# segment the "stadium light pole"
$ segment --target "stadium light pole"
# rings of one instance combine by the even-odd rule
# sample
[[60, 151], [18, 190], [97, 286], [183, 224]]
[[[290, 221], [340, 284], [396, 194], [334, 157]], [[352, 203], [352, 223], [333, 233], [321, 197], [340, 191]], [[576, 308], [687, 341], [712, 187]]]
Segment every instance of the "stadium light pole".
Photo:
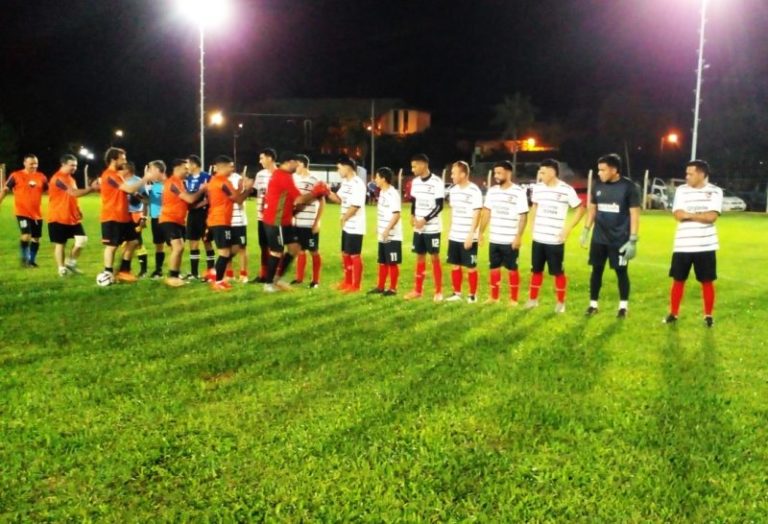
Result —
[[199, 62], [200, 66], [199, 95], [200, 156], [201, 164], [205, 166], [205, 33], [207, 27], [221, 23], [229, 16], [230, 7], [228, 0], [177, 0], [180, 11], [197, 24], [199, 33]]
[[699, 43], [697, 67], [697, 73], [695, 93], [694, 120], [692, 134], [692, 140], [691, 161], [697, 158], [698, 131], [700, 118], [701, 86], [702, 84], [702, 75], [703, 71], [706, 67], [703, 56], [705, 40], [706, 12], [708, 0], [702, 0], [701, 7], [701, 13], [699, 35]]

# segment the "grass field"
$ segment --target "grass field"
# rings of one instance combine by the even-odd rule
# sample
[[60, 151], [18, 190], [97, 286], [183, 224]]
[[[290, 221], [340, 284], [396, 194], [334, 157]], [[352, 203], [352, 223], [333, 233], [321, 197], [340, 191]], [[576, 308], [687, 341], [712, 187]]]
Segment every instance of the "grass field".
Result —
[[[615, 320], [616, 279], [607, 271], [600, 315], [587, 321], [581, 314], [587, 303], [588, 265], [575, 233], [565, 256], [570, 280], [568, 313], [555, 317], [551, 278], [546, 280], [540, 309], [528, 313], [501, 305], [411, 303], [395, 298], [338, 295], [329, 288], [340, 276], [338, 207], [330, 206], [320, 241], [325, 263], [322, 288], [267, 296], [259, 286], [240, 286], [228, 294], [213, 293], [202, 284], [171, 290], [153, 280], [101, 289], [93, 281], [101, 265], [96, 198], [83, 199], [91, 241], [81, 261], [88, 276], [60, 279], [56, 274], [48, 241], [43, 242], [39, 270], [18, 269], [16, 227], [9, 198], [0, 209], [0, 256], [4, 268], [0, 298], [0, 520], [399, 521], [765, 522], [768, 518], [768, 276], [768, 216], [724, 215], [718, 223], [721, 241], [715, 329], [703, 327], [699, 286], [689, 285], [677, 327], [664, 326], [669, 281], [666, 275], [675, 223], [667, 214], [643, 214], [638, 257], [630, 266], [633, 288], [629, 319]], [[374, 285], [375, 236], [365, 240], [366, 288]], [[401, 293], [412, 285], [413, 259], [406, 255]], [[481, 253], [481, 301], [487, 297], [487, 257]], [[527, 239], [521, 257], [524, 287], [530, 252]], [[375, 210], [368, 208], [371, 232]]]

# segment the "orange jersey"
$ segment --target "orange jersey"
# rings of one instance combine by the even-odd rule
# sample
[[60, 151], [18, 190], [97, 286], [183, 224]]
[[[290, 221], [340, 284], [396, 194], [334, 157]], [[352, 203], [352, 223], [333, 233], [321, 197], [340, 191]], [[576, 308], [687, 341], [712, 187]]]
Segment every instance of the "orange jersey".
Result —
[[230, 197], [236, 195], [236, 190], [226, 176], [222, 175], [214, 175], [208, 184], [208, 195], [209, 207], [207, 219], [207, 224], [209, 227], [220, 226], [231, 226], [234, 202]]
[[131, 217], [128, 209], [129, 205], [127, 195], [124, 191], [120, 190], [120, 186], [124, 183], [124, 179], [116, 170], [106, 169], [101, 176], [100, 182], [101, 188], [101, 199], [102, 205], [100, 222], [114, 221], [126, 223], [131, 221]]
[[44, 174], [37, 172], [30, 174], [23, 170], [19, 170], [11, 174], [6, 184], [8, 188], [13, 190], [14, 196], [14, 208], [16, 216], [21, 216], [36, 220], [42, 220], [41, 207], [42, 193], [48, 188], [48, 182]]
[[69, 189], [77, 189], [77, 184], [74, 178], [70, 174], [59, 171], [53, 175], [50, 181], [49, 194], [49, 214], [48, 221], [51, 223], [56, 223], [68, 225], [75, 225], [81, 222], [82, 215], [77, 203], [77, 198], [69, 194]]
[[188, 203], [179, 196], [185, 191], [184, 181], [176, 176], [170, 176], [164, 183], [164, 188], [162, 193], [161, 208], [161, 212], [159, 218], [159, 223], [169, 222], [184, 226], [186, 222], [188, 210]]

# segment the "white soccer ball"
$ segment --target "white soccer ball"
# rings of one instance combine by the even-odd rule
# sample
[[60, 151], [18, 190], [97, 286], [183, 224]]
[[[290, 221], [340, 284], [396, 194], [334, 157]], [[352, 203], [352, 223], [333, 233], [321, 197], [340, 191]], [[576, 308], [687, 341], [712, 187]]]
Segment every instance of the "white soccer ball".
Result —
[[114, 278], [113, 274], [106, 271], [102, 271], [104, 272], [99, 273], [96, 278], [96, 282], [98, 286], [105, 287], [110, 285], [114, 283]]

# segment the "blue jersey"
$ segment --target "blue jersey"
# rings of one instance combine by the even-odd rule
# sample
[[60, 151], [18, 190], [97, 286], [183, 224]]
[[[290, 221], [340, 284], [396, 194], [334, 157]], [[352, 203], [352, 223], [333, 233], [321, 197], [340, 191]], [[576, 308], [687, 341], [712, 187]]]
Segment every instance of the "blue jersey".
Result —
[[[144, 203], [141, 197], [146, 197], [148, 194], [146, 186], [142, 186], [136, 193], [127, 195], [129, 206], [129, 213], [142, 213], [144, 209]], [[134, 175], [125, 182], [132, 184], [142, 181], [140, 177]]]
[[206, 172], [202, 171], [197, 175], [189, 174], [185, 181], [185, 185], [187, 192], [192, 193], [196, 193], [200, 188], [202, 184], [210, 182], [211, 176]]
[[152, 183], [149, 187], [149, 203], [150, 217], [159, 219], [161, 211], [162, 201], [162, 196], [164, 188], [164, 183], [161, 181]]

